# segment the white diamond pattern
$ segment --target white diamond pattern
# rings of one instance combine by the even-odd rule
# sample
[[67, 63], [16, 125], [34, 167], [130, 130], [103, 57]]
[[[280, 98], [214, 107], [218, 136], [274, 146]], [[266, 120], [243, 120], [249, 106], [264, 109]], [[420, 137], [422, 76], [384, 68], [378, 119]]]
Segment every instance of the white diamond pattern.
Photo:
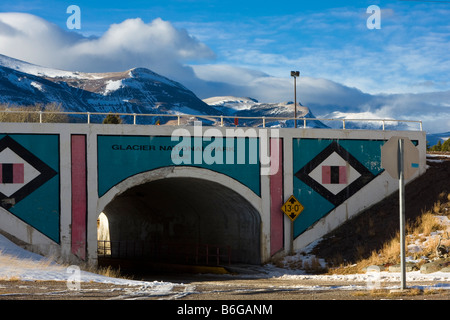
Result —
[[[338, 154], [335, 151], [322, 162], [313, 170], [309, 174], [309, 176], [335, 195], [337, 194], [361, 176], [361, 174], [356, 170]], [[346, 166], [346, 171], [347, 177], [346, 179], [347, 183], [333, 184], [323, 184], [322, 169], [323, 166]]]
[[4, 183], [0, 183], [0, 192], [4, 194], [5, 196], [9, 197], [13, 194], [31, 181], [35, 178], [40, 175], [40, 172], [31, 165], [24, 160], [12, 150], [8, 148], [6, 148], [0, 152], [0, 163], [24, 163], [24, 183], [10, 183], [6, 184]]

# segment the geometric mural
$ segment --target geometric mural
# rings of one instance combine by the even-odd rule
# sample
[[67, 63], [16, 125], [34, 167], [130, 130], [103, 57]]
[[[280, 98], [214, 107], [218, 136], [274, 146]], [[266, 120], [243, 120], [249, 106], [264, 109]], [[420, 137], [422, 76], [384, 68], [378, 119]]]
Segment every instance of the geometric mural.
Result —
[[305, 208], [294, 222], [294, 237], [298, 236], [318, 221], [355, 194], [377, 176], [385, 170], [381, 166], [381, 148], [386, 140], [304, 139], [297, 139], [293, 138], [293, 194]]
[[350, 197], [375, 177], [370, 171], [346, 150], [334, 140], [330, 145], [323, 150], [294, 175], [301, 180], [330, 202], [335, 206], [339, 205]]
[[[195, 164], [194, 157], [194, 152], [191, 152], [192, 161], [188, 164], [175, 164], [171, 157], [173, 149], [177, 147], [179, 141], [173, 141], [171, 136], [129, 136], [97, 135], [98, 183], [98, 194], [101, 198], [108, 190], [122, 181], [134, 175], [145, 172], [165, 167], [180, 166], [198, 167], [224, 174], [236, 180], [249, 188], [257, 195], [261, 196], [260, 175], [260, 160], [258, 156], [253, 160], [249, 153], [252, 146], [256, 146], [256, 153], [259, 153], [259, 138], [216, 138], [216, 140], [223, 139], [221, 145], [226, 147], [221, 154], [219, 163], [207, 163], [203, 161]], [[245, 153], [243, 163], [239, 163], [238, 156], [241, 142]], [[205, 139], [201, 143], [200, 151], [207, 150], [211, 142]], [[228, 164], [231, 155], [233, 164]], [[195, 146], [193, 136], [191, 146]]]
[[12, 134], [8, 135], [0, 134], [0, 206], [45, 235], [57, 243], [60, 243], [60, 201], [59, 160], [59, 135], [45, 134]]
[[56, 175], [56, 171], [51, 168], [33, 154], [10, 137], [7, 136], [0, 140], [0, 198], [1, 200], [0, 205], [6, 209], [8, 209], [26, 197], [46, 182]]

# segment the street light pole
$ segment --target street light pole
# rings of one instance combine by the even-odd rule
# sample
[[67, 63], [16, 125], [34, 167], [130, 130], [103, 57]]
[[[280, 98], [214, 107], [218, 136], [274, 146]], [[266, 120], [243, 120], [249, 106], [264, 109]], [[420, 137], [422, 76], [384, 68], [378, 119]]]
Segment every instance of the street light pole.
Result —
[[300, 72], [298, 71], [291, 71], [291, 75], [294, 79], [294, 127], [297, 128], [297, 105], [296, 88], [296, 78], [300, 76]]

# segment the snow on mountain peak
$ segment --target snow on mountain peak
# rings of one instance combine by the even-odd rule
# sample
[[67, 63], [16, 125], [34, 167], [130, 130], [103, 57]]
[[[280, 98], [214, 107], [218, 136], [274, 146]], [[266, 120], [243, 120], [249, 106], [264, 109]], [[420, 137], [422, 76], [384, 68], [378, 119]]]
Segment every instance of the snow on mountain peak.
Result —
[[109, 80], [106, 82], [106, 86], [103, 94], [106, 95], [111, 92], [120, 89], [123, 85], [122, 80]]
[[[294, 118], [294, 102], [270, 103], [259, 102], [255, 99], [247, 97], [225, 96], [218, 96], [216, 97], [212, 97], [202, 100], [225, 116], [246, 117], [247, 119], [242, 122], [243, 125], [252, 126], [258, 126], [262, 125], [261, 117], [266, 117], [266, 126], [271, 127], [294, 127], [294, 120], [289, 120], [271, 119], [271, 117], [288, 118]], [[308, 108], [297, 104], [297, 117], [315, 118]], [[319, 121], [312, 121], [307, 125], [314, 127], [327, 127]]]
[[226, 103], [230, 104], [234, 103], [236, 104], [240, 103], [240, 104], [244, 103], [251, 104], [257, 103], [259, 102], [255, 99], [247, 97], [243, 98], [244, 97], [226, 96], [216, 96], [218, 97], [213, 97], [202, 100], [206, 103], [210, 105], [216, 105]]
[[174, 110], [190, 110], [195, 114], [217, 114], [217, 112], [202, 101], [192, 92], [179, 83], [145, 68], [135, 68], [120, 72], [89, 73], [66, 71], [36, 65], [9, 57], [0, 54], [0, 89], [3, 93], [0, 97], [0, 103], [15, 105], [24, 105], [45, 104], [55, 102], [61, 105], [65, 111], [86, 112], [150, 113], [165, 113], [172, 114]]
[[150, 70], [145, 68], [132, 68], [129, 73], [131, 78], [144, 78], [144, 79], [162, 83], [166, 84], [166, 85], [178, 87], [182, 89], [187, 90], [184, 86], [177, 82], [169, 79]]
[[[44, 104], [53, 102], [60, 103], [65, 111], [86, 112], [150, 113], [167, 114], [218, 115], [248, 118], [239, 122], [245, 126], [262, 126], [262, 117], [277, 117], [292, 118], [294, 114], [293, 103], [288, 102], [278, 103], [262, 103], [253, 98], [230, 96], [211, 97], [202, 101], [192, 92], [179, 83], [145, 68], [135, 68], [120, 72], [89, 73], [66, 71], [39, 66], [2, 55], [0, 55], [0, 87], [3, 93], [0, 97], [0, 102], [15, 105], [31, 105], [39, 103]], [[293, 120], [280, 120], [272, 119], [266, 121], [266, 126], [293, 127]], [[298, 105], [297, 117], [314, 117], [308, 108]], [[314, 121], [314, 127], [325, 127], [318, 121]], [[154, 118], [147, 121], [156, 121]]]
[[83, 73], [67, 71], [45, 67], [36, 65], [0, 54], [0, 66], [6, 67], [15, 70], [25, 73], [30, 74], [41, 77], [56, 78], [73, 78], [82, 79], [92, 77], [88, 74]]

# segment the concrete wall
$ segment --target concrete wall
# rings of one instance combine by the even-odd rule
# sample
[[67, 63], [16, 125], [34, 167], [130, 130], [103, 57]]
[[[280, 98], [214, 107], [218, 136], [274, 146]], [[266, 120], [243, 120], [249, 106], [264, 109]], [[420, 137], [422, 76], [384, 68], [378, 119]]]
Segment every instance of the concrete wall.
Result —
[[[311, 139], [320, 141], [331, 139], [340, 142], [355, 142], [362, 145], [372, 143], [380, 145], [375, 150], [373, 155], [368, 154], [368, 159], [373, 162], [373, 170], [377, 172], [369, 183], [363, 185], [351, 196], [339, 205], [330, 207], [324, 216], [314, 221], [303, 231], [299, 234], [294, 234], [294, 248], [299, 249], [303, 248], [314, 241], [320, 238], [360, 212], [387, 197], [398, 189], [398, 180], [393, 179], [381, 166], [381, 147], [391, 136], [400, 136], [407, 137], [416, 143], [419, 150], [419, 168], [415, 175], [405, 182], [408, 182], [414, 179], [426, 171], [426, 137], [425, 132], [413, 131], [415, 132], [352, 130], [304, 130], [300, 135], [290, 131], [283, 134], [285, 142], [284, 147], [285, 166], [284, 181], [284, 190], [285, 200], [291, 194], [298, 195], [299, 191], [295, 189], [295, 169], [294, 156], [290, 151], [296, 149], [291, 145], [298, 139]], [[286, 233], [285, 243], [287, 244], [291, 234]], [[299, 223], [304, 211], [294, 223]], [[305, 190], [310, 194], [311, 190]], [[301, 203], [305, 204], [300, 198]]]
[[[84, 261], [95, 264], [97, 257], [97, 218], [101, 211], [108, 211], [108, 205], [116, 200], [116, 212], [121, 200], [138, 185], [152, 193], [159, 188], [173, 189], [169, 179], [179, 179], [184, 184], [195, 181], [196, 190], [190, 190], [183, 195], [188, 199], [196, 194], [198, 199], [190, 204], [189, 215], [177, 215], [173, 206], [169, 216], [179, 220], [175, 229], [183, 235], [183, 226], [195, 224], [189, 218], [191, 214], [200, 217], [211, 208], [217, 214], [214, 220], [200, 219], [197, 229], [208, 229], [207, 221], [219, 225], [229, 234], [248, 233], [246, 237], [231, 236], [228, 240], [238, 250], [255, 250], [242, 243], [252, 242], [257, 232], [259, 250], [250, 260], [269, 261], [274, 254], [289, 253], [291, 236], [290, 219], [280, 211], [281, 204], [293, 194], [306, 207], [294, 224], [294, 249], [300, 249], [329, 232], [364, 209], [372, 205], [398, 189], [398, 182], [382, 170], [380, 160], [380, 148], [391, 136], [402, 135], [416, 142], [420, 153], [419, 170], [412, 179], [425, 172], [426, 140], [424, 132], [312, 129], [281, 129], [277, 131], [256, 131], [259, 151], [272, 150], [272, 175], [268, 175], [267, 167], [263, 161], [249, 165], [171, 165], [167, 163], [168, 153], [152, 153], [147, 150], [115, 150], [112, 145], [134, 143], [154, 146], [180, 142], [170, 140], [173, 130], [180, 127], [160, 126], [82, 124], [3, 124], [0, 133], [0, 163], [12, 163], [4, 151], [14, 144], [3, 137], [8, 136], [48, 165], [40, 167], [47, 178], [27, 194], [17, 193], [17, 201], [13, 206], [8, 205], [14, 195], [0, 189], [3, 206], [0, 210], [0, 229], [27, 243], [34, 251], [60, 257], [66, 261]], [[365, 178], [350, 186], [343, 186], [346, 195], [330, 196], [318, 186], [311, 186], [301, 179], [306, 167], [316, 165], [323, 159], [321, 167], [342, 166], [339, 156], [348, 159], [347, 172], [353, 172], [350, 163], [354, 164]], [[195, 127], [183, 127], [188, 134], [199, 133]], [[227, 128], [214, 128], [218, 132], [225, 136]], [[214, 195], [211, 201], [205, 195], [208, 191]], [[142, 209], [136, 208], [134, 215], [142, 214]], [[200, 232], [194, 237], [210, 237]], [[271, 140], [259, 138], [268, 133]], [[223, 234], [220, 238], [207, 240], [224, 241]], [[226, 230], [227, 219], [233, 220]], [[324, 182], [322, 187], [334, 190]], [[231, 207], [220, 206], [219, 201]], [[181, 188], [176, 188], [175, 193], [180, 193]]]
[[[183, 170], [191, 176], [195, 170], [201, 178], [182, 176], [182, 172], [167, 174], [167, 170], [156, 170], [152, 175], [154, 180], [142, 183], [142, 176], [132, 178], [135, 186], [127, 189], [122, 193], [115, 192], [115, 197], [106, 206], [103, 210], [109, 221], [111, 241], [145, 241], [146, 243], [161, 244], [179, 243], [184, 245], [193, 244], [203, 244], [225, 246], [231, 246], [231, 261], [245, 263], [260, 263], [260, 228], [261, 220], [258, 209], [239, 193], [226, 186], [235, 182], [224, 176], [211, 172], [215, 177], [215, 181], [204, 179], [208, 172], [203, 169], [192, 168]], [[259, 201], [255, 198], [252, 202], [259, 207]]]

